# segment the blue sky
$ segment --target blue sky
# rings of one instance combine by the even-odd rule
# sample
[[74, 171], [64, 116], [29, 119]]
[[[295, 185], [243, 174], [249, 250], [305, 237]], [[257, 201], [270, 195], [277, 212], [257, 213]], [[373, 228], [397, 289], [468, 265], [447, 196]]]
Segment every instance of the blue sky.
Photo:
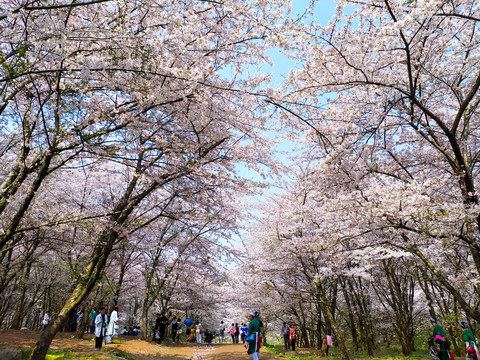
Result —
[[[273, 66], [265, 65], [255, 70], [263, 71], [272, 75], [272, 80], [269, 86], [273, 87], [278, 85], [282, 82], [284, 77], [287, 76], [291, 69], [295, 68], [295, 62], [284, 56], [279, 50], [271, 49], [268, 54], [274, 62]], [[305, 21], [316, 21], [322, 25], [326, 25], [335, 13], [336, 1], [332, 0], [316, 0], [314, 10], [315, 17], [306, 18]], [[256, 181], [266, 181], [257, 173], [249, 169], [240, 163], [237, 168], [240, 172], [240, 176]], [[292, 16], [304, 14], [305, 10], [310, 4], [310, 0], [293, 0], [292, 11]], [[282, 153], [284, 151], [290, 151], [293, 147], [293, 143], [285, 141], [278, 146], [278, 158], [283, 161], [288, 162], [286, 158]], [[266, 191], [267, 194], [277, 192], [273, 183], [273, 179], [266, 179], [272, 184], [272, 188]], [[276, 137], [277, 135], [273, 133], [269, 133], [265, 136]], [[259, 195], [257, 200], [261, 201], [262, 195]], [[265, 167], [265, 172], [268, 173], [268, 169]]]
[[[263, 71], [272, 75], [272, 81], [269, 86], [274, 87], [280, 84], [285, 76], [295, 67], [295, 62], [287, 58], [277, 50], [269, 50], [269, 54], [274, 64], [272, 67], [266, 64], [254, 70]], [[237, 164], [236, 167], [241, 177], [255, 181], [262, 182], [267, 182], [271, 187], [262, 191], [259, 188], [256, 195], [249, 199], [250, 204], [263, 204], [268, 207], [268, 197], [274, 194], [283, 191], [275, 185], [275, 179], [271, 178], [264, 179], [256, 172], [247, 168], [244, 164]], [[322, 25], [326, 25], [335, 13], [336, 2], [333, 0], [317, 0], [315, 6], [315, 14], [314, 19]], [[285, 164], [290, 165], [290, 162], [284, 152], [292, 152], [293, 147], [293, 143], [288, 141], [283, 141], [277, 148], [277, 158]], [[307, 0], [293, 0], [292, 15], [304, 13], [305, 9], [311, 2]], [[248, 241], [248, 235], [240, 228], [240, 237], [233, 235], [233, 240], [237, 242], [237, 246], [243, 247], [242, 240]], [[274, 137], [279, 136], [271, 131], [264, 136]], [[265, 174], [269, 174], [269, 169], [264, 167]], [[254, 219], [249, 219], [247, 214], [246, 223]], [[260, 215], [257, 211], [253, 210], [253, 214]], [[306, 18], [305, 21], [314, 20]], [[232, 76], [232, 74], [225, 73], [228, 76]], [[284, 175], [283, 180], [288, 179]], [[231, 263], [229, 267], [235, 266]]]
[[[268, 52], [274, 62], [273, 68], [266, 67], [265, 71], [273, 73], [272, 86], [279, 84], [282, 80], [284, 76], [288, 75], [290, 69], [295, 68], [295, 63], [283, 55], [277, 50], [272, 50]], [[306, 18], [305, 21], [309, 21], [314, 20], [325, 26], [331, 19], [335, 12], [336, 2], [333, 0], [317, 0], [315, 6], [314, 18]], [[305, 10], [310, 4], [310, 0], [293, 0], [292, 12], [292, 16], [304, 14]]]

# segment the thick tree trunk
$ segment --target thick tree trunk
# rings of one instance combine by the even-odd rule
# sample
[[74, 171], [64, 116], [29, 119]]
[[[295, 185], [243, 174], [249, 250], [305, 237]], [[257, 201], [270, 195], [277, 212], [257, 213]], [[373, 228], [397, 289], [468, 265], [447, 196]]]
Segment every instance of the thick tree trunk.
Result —
[[57, 333], [62, 329], [66, 322], [69, 318], [69, 312], [65, 306], [64, 307], [56, 319], [42, 332], [39, 340], [37, 343], [36, 347], [28, 360], [44, 360], [50, 345], [54, 338]]
[[147, 338], [148, 320], [148, 309], [147, 309], [144, 307], [143, 306], [142, 313], [141, 334], [141, 339], [145, 341], [149, 340]]
[[94, 251], [91, 262], [85, 268], [79, 281], [71, 295], [62, 308], [57, 318], [52, 325], [46, 328], [42, 333], [40, 339], [37, 343], [36, 347], [28, 360], [44, 360], [46, 354], [51, 343], [55, 336], [65, 325], [67, 320], [70, 319], [70, 315], [74, 310], [85, 298], [89, 293], [98, 279], [100, 278], [106, 263], [106, 261], [113, 246], [115, 240], [119, 235], [113, 230], [109, 230], [101, 236], [97, 246]]
[[317, 307], [317, 313], [316, 318], [317, 316], [316, 327], [316, 333], [317, 347], [318, 349], [322, 349], [323, 343], [324, 343], [322, 333], [322, 328], [321, 313]]

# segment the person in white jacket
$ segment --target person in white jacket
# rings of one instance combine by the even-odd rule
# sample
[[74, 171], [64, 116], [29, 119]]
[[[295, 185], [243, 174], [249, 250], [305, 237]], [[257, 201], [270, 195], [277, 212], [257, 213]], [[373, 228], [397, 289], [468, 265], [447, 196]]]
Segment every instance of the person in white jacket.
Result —
[[108, 321], [108, 318], [105, 312], [105, 308], [102, 308], [101, 312], [97, 316], [95, 320], [95, 335], [96, 337], [95, 350], [101, 350], [104, 336], [105, 336], [106, 329]]
[[198, 344], [202, 343], [202, 332], [203, 334], [202, 326], [198, 320], [196, 323], [196, 340]]
[[110, 318], [106, 332], [106, 335], [111, 337], [111, 339], [114, 335], [118, 335], [118, 314], [119, 306], [115, 305], [111, 314], [110, 313]]
[[43, 327], [43, 330], [45, 330], [49, 323], [51, 319], [49, 312], [50, 311], [46, 311], [46, 312], [43, 319], [42, 323]]

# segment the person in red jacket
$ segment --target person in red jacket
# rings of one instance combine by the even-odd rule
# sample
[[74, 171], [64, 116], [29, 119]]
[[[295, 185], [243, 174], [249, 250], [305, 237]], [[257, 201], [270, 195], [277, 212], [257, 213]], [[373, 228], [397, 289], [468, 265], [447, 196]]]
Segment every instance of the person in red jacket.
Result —
[[297, 330], [294, 326], [294, 323], [291, 323], [289, 328], [288, 330], [288, 334], [291, 346], [292, 351], [295, 351], [295, 346], [297, 335]]

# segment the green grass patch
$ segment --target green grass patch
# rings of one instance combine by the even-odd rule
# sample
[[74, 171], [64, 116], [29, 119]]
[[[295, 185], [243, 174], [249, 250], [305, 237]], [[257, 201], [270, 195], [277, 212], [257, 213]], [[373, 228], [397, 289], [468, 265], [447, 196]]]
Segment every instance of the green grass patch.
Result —
[[49, 349], [46, 356], [45, 360], [68, 359], [74, 359], [78, 358], [78, 356], [73, 349], [66, 348], [64, 349], [54, 349], [56, 350]]
[[135, 360], [135, 358], [128, 354], [123, 351], [122, 351], [118, 349], [114, 349], [109, 352], [116, 356], [127, 360]]
[[122, 344], [126, 343], [130, 340], [128, 339], [127, 339], [115, 337], [113, 340], [113, 343]]
[[[417, 350], [413, 352], [410, 356], [405, 357], [402, 353], [401, 346], [394, 343], [387, 347], [386, 344], [378, 344], [378, 348], [374, 351], [374, 355], [370, 356], [367, 352], [362, 350], [354, 351], [351, 343], [347, 343], [348, 352], [350, 359], [370, 359], [393, 360], [424, 360], [430, 358], [422, 341], [418, 341], [415, 345]], [[297, 348], [295, 354], [291, 351], [285, 351], [283, 343], [282, 345], [264, 345], [263, 350], [278, 356], [283, 359], [292, 360], [320, 360], [341, 359], [341, 354], [338, 347], [331, 347], [327, 357], [321, 355], [320, 350], [313, 348]]]

